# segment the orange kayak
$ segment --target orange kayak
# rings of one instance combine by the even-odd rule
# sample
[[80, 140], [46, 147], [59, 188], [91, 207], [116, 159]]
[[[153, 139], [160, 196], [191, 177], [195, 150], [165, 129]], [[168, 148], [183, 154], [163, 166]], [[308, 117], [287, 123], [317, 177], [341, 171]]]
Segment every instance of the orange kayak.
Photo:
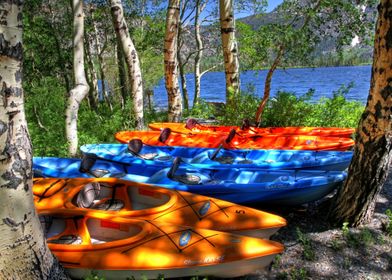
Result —
[[263, 128], [247, 126], [228, 126], [214, 125], [202, 124], [193, 119], [188, 119], [187, 123], [153, 123], [149, 124], [149, 128], [153, 130], [161, 130], [165, 128], [170, 128], [173, 132], [189, 134], [190, 133], [194, 134], [199, 133], [215, 133], [213, 134], [221, 133], [228, 134], [233, 128], [238, 133], [244, 136], [248, 136], [270, 134], [282, 135], [286, 136], [289, 135], [307, 135], [331, 137], [350, 137], [356, 130], [352, 128], [324, 127], [269, 127]]
[[102, 217], [95, 213], [86, 214], [82, 211], [77, 211], [67, 214], [50, 211], [39, 211], [40, 219], [49, 248], [67, 270], [72, 278], [84, 279], [93, 272], [105, 279], [158, 279], [159, 274], [167, 278], [197, 275], [210, 275], [224, 277], [235, 277], [250, 273], [267, 267], [276, 255], [283, 251], [283, 245], [273, 241], [223, 232], [179, 226], [152, 221], [114, 217]]
[[89, 179], [85, 178], [75, 179], [63, 179], [46, 178], [42, 179], [34, 179], [33, 191], [35, 204], [38, 211], [57, 211], [65, 214], [70, 211], [77, 210], [84, 214], [95, 213], [101, 217], [109, 218], [115, 216], [120, 216], [126, 218], [135, 218], [194, 227], [226, 231], [257, 237], [268, 238], [280, 228], [286, 225], [286, 220], [279, 216], [229, 202], [190, 193], [112, 178]]
[[190, 134], [184, 134], [172, 132], [169, 128], [160, 131], [122, 131], [115, 134], [115, 138], [122, 143], [127, 143], [131, 140], [136, 139], [140, 139], [144, 144], [156, 146], [175, 146], [194, 147], [217, 148], [221, 145], [227, 149], [268, 149], [301, 150], [338, 150], [343, 151], [348, 149], [355, 144], [351, 138], [333, 137], [328, 137], [305, 135], [291, 135], [287, 136], [271, 135], [257, 135], [246, 137], [241, 136], [233, 130], [228, 134], [210, 134], [206, 133]]

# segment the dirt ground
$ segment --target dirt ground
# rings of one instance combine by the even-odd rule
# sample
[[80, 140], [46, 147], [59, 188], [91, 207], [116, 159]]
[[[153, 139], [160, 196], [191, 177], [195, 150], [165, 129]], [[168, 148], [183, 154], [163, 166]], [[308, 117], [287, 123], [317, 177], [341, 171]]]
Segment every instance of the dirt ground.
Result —
[[388, 236], [385, 229], [388, 219], [385, 213], [387, 209], [392, 209], [392, 173], [391, 173], [377, 201], [376, 211], [372, 223], [362, 228], [356, 229], [351, 229], [343, 225], [339, 228], [333, 227], [325, 220], [326, 214], [313, 205], [306, 208], [288, 209], [283, 212], [274, 211], [287, 219], [289, 225], [282, 229], [271, 238], [284, 244], [286, 248], [283, 254], [277, 257], [267, 273], [260, 272], [240, 278], [243, 279], [259, 280], [270, 279], [385, 279], [392, 280], [392, 236]]

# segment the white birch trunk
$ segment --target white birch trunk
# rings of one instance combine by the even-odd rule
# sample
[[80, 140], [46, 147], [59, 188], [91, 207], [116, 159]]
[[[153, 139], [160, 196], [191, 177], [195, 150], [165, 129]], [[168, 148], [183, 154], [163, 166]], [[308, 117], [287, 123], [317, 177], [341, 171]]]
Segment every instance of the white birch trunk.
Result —
[[203, 54], [203, 43], [201, 38], [200, 29], [200, 20], [199, 20], [202, 9], [200, 2], [202, 1], [198, 0], [196, 2], [195, 27], [195, 35], [197, 51], [194, 62], [195, 86], [194, 98], [193, 103], [193, 107], [199, 103], [200, 97], [200, 83], [201, 79], [200, 66], [200, 62], [202, 58]]
[[231, 102], [233, 97], [239, 93], [239, 83], [240, 85], [239, 74], [238, 47], [235, 35], [235, 25], [233, 4], [233, 0], [219, 0], [221, 34], [224, 62], [226, 82], [226, 101], [229, 105]]
[[168, 122], [177, 122], [181, 121], [182, 109], [182, 105], [181, 94], [179, 89], [178, 76], [177, 44], [178, 36], [178, 30], [180, 22], [180, 18], [179, 13], [180, 10], [179, 5], [180, 0], [169, 0], [169, 1], [166, 19], [166, 29], [165, 36], [164, 53], [165, 75], [165, 84], [168, 96]]
[[67, 279], [62, 269], [47, 247], [33, 203], [32, 186], [32, 150], [24, 110], [24, 95], [22, 87], [22, 61], [23, 57], [22, 40], [22, 1], [0, 1], [0, 117], [0, 203], [1, 207], [0, 216], [0, 279]]
[[137, 52], [130, 36], [126, 22], [124, 18], [123, 9], [121, 0], [110, 0], [111, 8], [112, 19], [116, 34], [120, 41], [124, 56], [128, 69], [128, 74], [133, 102], [133, 109], [135, 117], [135, 125], [138, 130], [144, 129], [143, 102], [143, 87], [140, 64], [139, 58]]
[[74, 56], [73, 61], [73, 66], [75, 86], [69, 93], [68, 101], [66, 111], [66, 134], [68, 145], [68, 152], [70, 156], [74, 156], [77, 154], [78, 142], [78, 133], [77, 128], [78, 112], [81, 102], [88, 93], [89, 89], [85, 74], [84, 65], [84, 25], [83, 0], [72, 0], [73, 12], [73, 26], [74, 30], [73, 45], [73, 52]]

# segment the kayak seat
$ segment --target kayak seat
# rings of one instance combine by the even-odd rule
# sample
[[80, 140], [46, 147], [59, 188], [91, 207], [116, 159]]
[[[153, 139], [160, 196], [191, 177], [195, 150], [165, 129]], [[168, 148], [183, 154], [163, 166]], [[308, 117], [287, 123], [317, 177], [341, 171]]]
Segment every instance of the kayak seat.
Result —
[[90, 208], [92, 209], [108, 211], [118, 211], [124, 208], [124, 203], [122, 200], [118, 199], [107, 199], [102, 201], [102, 200], [97, 203], [96, 203], [91, 207]]
[[192, 174], [182, 174], [180, 175], [175, 175], [171, 177], [172, 180], [180, 182], [187, 185], [197, 185], [201, 183], [201, 179], [199, 176]]
[[111, 172], [105, 169], [92, 169], [94, 170], [90, 170], [89, 173], [91, 173], [94, 177], [99, 178], [103, 177], [104, 176], [109, 173]]
[[247, 159], [243, 159], [245, 160], [238, 161], [238, 164], [252, 164], [253, 162], [254, 161]]
[[220, 156], [222, 157], [217, 157], [214, 159], [213, 160], [223, 164], [233, 164], [234, 160], [234, 158], [229, 156]]
[[78, 194], [76, 198], [75, 203], [78, 207], [83, 208], [88, 208], [100, 210], [113, 211], [117, 211], [122, 209], [125, 205], [123, 201], [115, 198], [116, 187], [108, 187], [104, 185], [102, 187], [105, 187], [105, 189], [111, 189], [112, 194], [110, 199], [106, 197], [102, 198], [101, 186], [98, 182], [87, 183], [83, 188]]
[[82, 239], [80, 236], [74, 235], [63, 235], [56, 239], [50, 239], [47, 241], [48, 243], [57, 244], [65, 244], [70, 245], [70, 244], [74, 245], [78, 245], [82, 244]]

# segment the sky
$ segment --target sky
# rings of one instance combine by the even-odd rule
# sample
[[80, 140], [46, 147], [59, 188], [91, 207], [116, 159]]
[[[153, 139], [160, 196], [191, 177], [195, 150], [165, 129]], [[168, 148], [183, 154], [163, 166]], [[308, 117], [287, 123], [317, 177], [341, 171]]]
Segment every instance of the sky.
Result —
[[[268, 7], [266, 9], [267, 12], [269, 12], [273, 10], [275, 8], [284, 1], [282, 0], [268, 0]], [[235, 15], [236, 18], [240, 18], [248, 16], [254, 14], [251, 12], [236, 12]]]

